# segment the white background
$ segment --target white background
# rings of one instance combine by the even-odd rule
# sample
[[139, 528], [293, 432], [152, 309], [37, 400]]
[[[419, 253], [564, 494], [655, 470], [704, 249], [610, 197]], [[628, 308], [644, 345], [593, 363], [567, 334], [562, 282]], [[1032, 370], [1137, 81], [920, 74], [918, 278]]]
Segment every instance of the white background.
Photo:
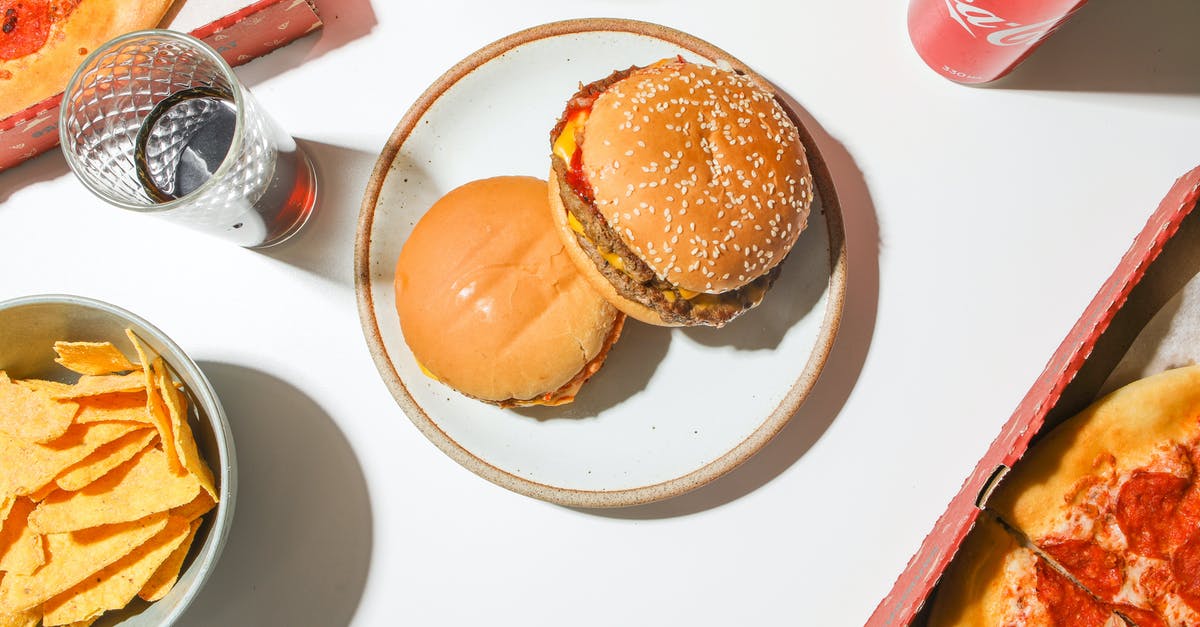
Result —
[[[231, 417], [239, 455], [241, 487], [233, 533], [215, 577], [181, 623], [185, 625], [682, 625], [861, 625], [884, 595], [947, 503], [1175, 178], [1200, 163], [1200, 74], [1192, 30], [1200, 9], [1189, 0], [1095, 0], [1009, 79], [989, 89], [956, 86], [924, 67], [907, 40], [905, 2], [712, 2], [405, 2], [325, 0], [326, 30], [237, 70], [268, 110], [301, 141], [321, 170], [320, 210], [304, 233], [281, 247], [257, 253], [103, 205], [74, 180], [57, 151], [0, 175], [0, 298], [59, 291], [100, 298], [139, 313], [173, 337], [208, 372]], [[746, 465], [705, 488], [671, 501], [620, 511], [577, 511], [539, 502], [500, 489], [458, 466], [421, 436], [390, 398], [367, 352], [356, 309], [351, 265], [358, 206], [375, 158], [400, 117], [427, 85], [468, 53], [511, 32], [558, 18], [624, 16], [666, 24], [713, 42], [775, 82], [807, 110], [842, 197], [850, 259], [849, 291], [841, 333], [816, 391], [780, 436]]]

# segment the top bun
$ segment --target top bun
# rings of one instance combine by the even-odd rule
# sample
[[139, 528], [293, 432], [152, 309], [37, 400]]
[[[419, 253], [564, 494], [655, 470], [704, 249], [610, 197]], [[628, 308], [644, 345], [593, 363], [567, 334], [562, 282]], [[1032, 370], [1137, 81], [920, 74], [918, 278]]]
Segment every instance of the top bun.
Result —
[[435, 378], [472, 397], [505, 406], [569, 402], [580, 383], [596, 370], [619, 331], [623, 316], [591, 288], [565, 254], [551, 219], [546, 182], [535, 178], [510, 176], [474, 181], [449, 192], [428, 210], [403, 246], [395, 271], [396, 304], [403, 334], [417, 361]]
[[740, 288], [771, 270], [783, 260], [806, 224], [812, 198], [810, 171], [797, 129], [770, 92], [745, 75], [692, 63], [672, 61], [637, 69], [599, 94], [583, 127], [582, 170], [595, 195], [594, 203], [612, 229], [660, 278], [676, 286], [696, 292], [719, 293]]

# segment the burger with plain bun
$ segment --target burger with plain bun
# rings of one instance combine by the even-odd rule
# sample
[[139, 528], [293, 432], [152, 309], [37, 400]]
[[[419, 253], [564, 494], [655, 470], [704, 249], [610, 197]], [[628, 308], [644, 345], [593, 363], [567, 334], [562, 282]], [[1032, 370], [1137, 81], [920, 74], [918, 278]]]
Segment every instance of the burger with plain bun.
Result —
[[760, 303], [780, 272], [780, 265], [805, 227], [812, 200], [812, 179], [796, 126], [768, 89], [746, 74], [673, 59], [617, 72], [581, 88], [571, 99], [551, 134], [550, 200], [555, 223], [568, 253], [590, 283], [620, 310], [644, 322], [666, 326], [723, 325]]
[[531, 177], [505, 176], [470, 182], [441, 197], [420, 220], [400, 251], [395, 273], [396, 305], [404, 338], [424, 373], [473, 398], [505, 407], [570, 403], [586, 380], [597, 372], [620, 333], [625, 318], [590, 286], [566, 255], [550, 219], [546, 181]]

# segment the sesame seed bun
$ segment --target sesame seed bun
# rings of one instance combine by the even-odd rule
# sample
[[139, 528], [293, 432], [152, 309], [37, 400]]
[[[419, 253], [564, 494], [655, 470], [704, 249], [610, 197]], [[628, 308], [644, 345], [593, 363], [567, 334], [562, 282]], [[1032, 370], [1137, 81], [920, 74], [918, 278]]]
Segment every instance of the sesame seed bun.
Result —
[[593, 289], [567, 257], [551, 221], [546, 182], [532, 177], [497, 177], [468, 183], [446, 194], [422, 217], [400, 253], [395, 272], [396, 305], [403, 334], [417, 361], [436, 379], [471, 397], [506, 407], [539, 404], [556, 405], [571, 401], [584, 382], [597, 371], [620, 332], [624, 317]]
[[[652, 274], [653, 283], [716, 296], [749, 287], [781, 264], [806, 224], [812, 199], [812, 179], [797, 129], [773, 94], [746, 75], [677, 60], [627, 71], [581, 89], [572, 102], [573, 106], [586, 96], [592, 105], [576, 141], [581, 152], [579, 169], [591, 195], [589, 204], [618, 239]], [[707, 321], [671, 313], [666, 321], [678, 324], [723, 324], [759, 302], [761, 281], [750, 296], [734, 299], [746, 305]], [[658, 305], [643, 298], [642, 307], [658, 312]], [[644, 317], [615, 301], [618, 306], [639, 319]], [[585, 198], [574, 184], [562, 186]]]

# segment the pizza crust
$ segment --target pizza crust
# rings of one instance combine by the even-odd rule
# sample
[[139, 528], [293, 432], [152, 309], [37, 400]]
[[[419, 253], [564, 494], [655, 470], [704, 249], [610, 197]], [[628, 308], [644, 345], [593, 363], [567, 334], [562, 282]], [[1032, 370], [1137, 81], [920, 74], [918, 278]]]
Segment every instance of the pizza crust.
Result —
[[1100, 399], [1081, 413], [1058, 426], [1035, 446], [1015, 465], [989, 499], [986, 507], [1032, 538], [1043, 538], [1061, 531], [1073, 523], [1069, 518], [1075, 498], [1083, 496], [1086, 488], [1099, 478], [1116, 477], [1154, 462], [1168, 446], [1190, 442], [1200, 431], [1200, 365], [1169, 371], [1134, 382]]
[[122, 2], [118, 0], [81, 0], [78, 6], [63, 20], [52, 26], [45, 45], [38, 51], [13, 60], [0, 60], [0, 76], [9, 77], [0, 80], [0, 120], [62, 92], [71, 75], [86, 56], [103, 43], [121, 34], [137, 30], [156, 27], [174, 0], [141, 0], [134, 2]]
[[1036, 619], [1045, 615], [1036, 598], [1036, 556], [1028, 549], [1024, 548], [991, 517], [984, 512], [978, 519], [941, 579], [933, 604], [928, 625], [932, 627], [947, 627], [990, 626], [1012, 624], [1023, 615], [1029, 624], [1037, 624]]

